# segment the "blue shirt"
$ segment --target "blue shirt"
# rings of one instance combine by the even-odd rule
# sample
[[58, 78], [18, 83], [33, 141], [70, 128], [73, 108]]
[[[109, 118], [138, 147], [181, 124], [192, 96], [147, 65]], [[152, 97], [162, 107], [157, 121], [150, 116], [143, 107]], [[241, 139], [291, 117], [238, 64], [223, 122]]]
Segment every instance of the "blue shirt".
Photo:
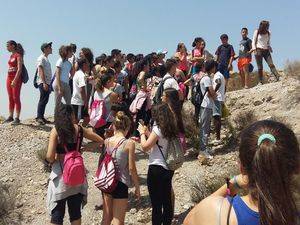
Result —
[[235, 54], [234, 50], [232, 45], [228, 44], [224, 45], [223, 44], [219, 46], [215, 54], [216, 55], [218, 56], [219, 62], [218, 62], [219, 64], [228, 66], [230, 58], [234, 56]]

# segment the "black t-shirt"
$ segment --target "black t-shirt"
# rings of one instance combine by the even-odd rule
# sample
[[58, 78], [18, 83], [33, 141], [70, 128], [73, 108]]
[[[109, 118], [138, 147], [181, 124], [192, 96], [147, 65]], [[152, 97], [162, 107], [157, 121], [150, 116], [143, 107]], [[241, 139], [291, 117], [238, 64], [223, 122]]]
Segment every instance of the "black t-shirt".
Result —
[[242, 39], [240, 42], [239, 57], [240, 58], [251, 58], [251, 54], [247, 53], [251, 50], [252, 46], [252, 42], [251, 39], [247, 38], [246, 39]]
[[215, 54], [217, 55], [219, 60], [219, 64], [224, 65], [226, 65], [226, 67], [229, 63], [230, 58], [235, 55], [235, 53], [232, 45], [228, 44], [225, 45], [223, 44], [219, 46]]

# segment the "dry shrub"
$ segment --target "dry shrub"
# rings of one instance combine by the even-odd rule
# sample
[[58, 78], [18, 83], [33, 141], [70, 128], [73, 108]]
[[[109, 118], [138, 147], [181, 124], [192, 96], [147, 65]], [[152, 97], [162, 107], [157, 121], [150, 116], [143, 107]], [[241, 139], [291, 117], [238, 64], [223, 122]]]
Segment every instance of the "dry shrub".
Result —
[[0, 182], [0, 224], [2, 225], [11, 224], [19, 224], [19, 218], [17, 218], [21, 215], [13, 215], [13, 212], [12, 212], [15, 206], [15, 194], [17, 194], [13, 191], [12, 187], [9, 186]]
[[233, 120], [233, 121], [235, 124], [236, 129], [240, 132], [241, 131], [245, 128], [249, 126], [251, 124], [257, 121], [258, 120], [256, 115], [255, 114], [252, 110], [248, 110], [250, 111], [243, 111], [237, 114], [237, 115]]
[[199, 203], [199, 202], [213, 193], [225, 184], [226, 178], [226, 177], [230, 177], [239, 173], [239, 172], [236, 166], [231, 166], [225, 170], [220, 171], [218, 174], [214, 173], [212, 173], [213, 177], [209, 176], [206, 177], [202, 174], [201, 174], [190, 180], [190, 197], [192, 202], [195, 203]]
[[300, 61], [291, 61], [293, 62], [287, 61], [287, 63], [286, 63], [284, 71], [287, 76], [292, 77], [300, 81]]
[[38, 151], [37, 149], [36, 155], [39, 160], [39, 161], [43, 163], [45, 172], [51, 172], [51, 167], [46, 163], [45, 158], [46, 160], [47, 146], [46, 146], [42, 148], [41, 147]]
[[194, 149], [199, 149], [199, 127], [194, 118], [194, 113], [188, 110], [183, 110], [182, 112], [182, 116], [185, 129], [185, 135]]

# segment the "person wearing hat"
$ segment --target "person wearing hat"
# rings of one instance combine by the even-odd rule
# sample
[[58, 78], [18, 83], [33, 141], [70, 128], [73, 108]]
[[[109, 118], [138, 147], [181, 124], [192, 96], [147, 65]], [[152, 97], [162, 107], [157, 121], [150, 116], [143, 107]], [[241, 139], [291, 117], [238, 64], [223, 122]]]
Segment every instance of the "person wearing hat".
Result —
[[41, 48], [42, 54], [38, 57], [37, 62], [37, 82], [40, 93], [39, 103], [38, 103], [36, 120], [40, 125], [44, 125], [45, 123], [49, 123], [49, 121], [45, 119], [44, 115], [46, 106], [48, 102], [51, 91], [50, 92], [50, 87], [52, 76], [51, 64], [48, 58], [49, 55], [52, 54], [52, 42], [48, 42], [50, 43], [42, 43]]

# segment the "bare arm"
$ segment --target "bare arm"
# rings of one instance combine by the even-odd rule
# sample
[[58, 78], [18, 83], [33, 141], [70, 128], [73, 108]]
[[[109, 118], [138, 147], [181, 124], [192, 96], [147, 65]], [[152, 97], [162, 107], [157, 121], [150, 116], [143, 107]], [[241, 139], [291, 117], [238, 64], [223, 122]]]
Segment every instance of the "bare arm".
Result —
[[43, 85], [44, 84], [46, 83], [45, 79], [44, 68], [40, 65], [38, 68], [38, 72], [39, 76], [42, 81]]
[[208, 89], [208, 96], [214, 99], [215, 99], [216, 95], [216, 93], [214, 89], [213, 90], [213, 86], [209, 86]]
[[58, 87], [58, 88], [61, 92], [61, 82], [60, 78], [61, 74], [61, 69], [62, 68], [58, 67], [57, 66], [55, 75], [56, 77], [56, 83]]
[[157, 142], [159, 137], [158, 138], [157, 134], [152, 131], [148, 139], [146, 139], [146, 137], [145, 132], [140, 132], [141, 134], [141, 146], [143, 151], [148, 151], [152, 149], [152, 147], [154, 147], [155, 146]]
[[16, 75], [14, 79], [14, 82], [18, 80], [21, 75], [23, 63], [23, 59], [20, 55], [20, 57], [17, 57], [17, 68]]
[[136, 167], [135, 158], [135, 143], [131, 141], [129, 141], [127, 145], [128, 149], [129, 157], [129, 171], [133, 182], [135, 187], [135, 189], [138, 189], [139, 191], [139, 184], [137, 171]]
[[54, 127], [51, 131], [49, 140], [48, 149], [46, 155], [46, 159], [49, 163], [53, 163], [55, 161], [56, 149], [58, 141], [57, 140], [58, 136], [57, 132], [55, 128]]
[[87, 107], [88, 105], [87, 95], [85, 90], [85, 86], [84, 86], [80, 88], [80, 92], [82, 97], [83, 103], [84, 101], [84, 106]]

